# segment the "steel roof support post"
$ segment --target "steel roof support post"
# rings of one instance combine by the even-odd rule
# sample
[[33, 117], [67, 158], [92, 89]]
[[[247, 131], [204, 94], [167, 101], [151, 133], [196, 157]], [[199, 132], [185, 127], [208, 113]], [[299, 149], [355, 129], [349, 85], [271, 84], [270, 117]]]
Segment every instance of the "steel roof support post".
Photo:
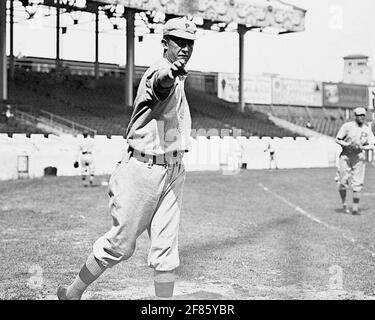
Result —
[[60, 0], [57, 0], [56, 7], [56, 76], [58, 77], [60, 69]]
[[10, 0], [10, 25], [9, 23], [10, 32], [9, 37], [10, 35], [10, 46], [9, 65], [9, 75], [11, 79], [14, 79], [14, 0]]
[[6, 1], [0, 1], [0, 103], [5, 102], [7, 99], [7, 67], [6, 44]]
[[243, 91], [244, 93], [244, 41], [244, 37], [247, 31], [245, 26], [239, 24], [238, 26], [239, 40], [239, 89], [238, 87], [239, 93], [239, 109], [242, 113], [244, 111], [245, 105]]
[[125, 11], [126, 27], [126, 64], [125, 87], [125, 107], [128, 108], [132, 107], [133, 103], [133, 89], [134, 67], [134, 29], [135, 11], [126, 7]]
[[99, 78], [99, 7], [97, 7], [95, 14], [95, 79], [98, 80]]

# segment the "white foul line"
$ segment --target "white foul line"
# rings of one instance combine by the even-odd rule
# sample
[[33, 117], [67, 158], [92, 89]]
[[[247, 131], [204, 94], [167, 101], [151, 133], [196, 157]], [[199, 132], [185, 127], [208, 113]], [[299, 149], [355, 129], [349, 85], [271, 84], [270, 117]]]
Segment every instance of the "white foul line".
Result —
[[343, 231], [338, 228], [327, 223], [315, 217], [311, 214], [306, 211], [302, 208], [292, 203], [285, 198], [278, 194], [272, 191], [268, 188], [263, 185], [264, 184], [259, 183], [258, 185], [266, 192], [267, 192], [273, 195], [273, 196], [294, 209], [294, 210], [308, 218], [324, 226], [329, 229], [338, 233], [346, 240], [350, 242], [355, 244], [363, 250], [369, 253], [374, 257], [375, 257], [375, 253], [370, 249], [364, 246], [359, 242], [355, 239], [346, 235]]

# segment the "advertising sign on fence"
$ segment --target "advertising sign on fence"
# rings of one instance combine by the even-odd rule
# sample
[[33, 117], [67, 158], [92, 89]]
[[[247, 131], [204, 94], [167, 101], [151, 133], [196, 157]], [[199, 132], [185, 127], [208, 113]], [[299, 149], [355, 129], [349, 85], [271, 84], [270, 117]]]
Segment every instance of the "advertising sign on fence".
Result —
[[273, 78], [272, 83], [272, 104], [294, 105], [311, 106], [316, 106], [321, 107], [323, 103], [323, 89], [322, 82], [305, 80], [293, 79]]
[[369, 91], [367, 86], [357, 85], [352, 84], [334, 83], [323, 83], [323, 105], [326, 107], [339, 107], [354, 108], [360, 106], [367, 107], [369, 102]]
[[[266, 104], [271, 104], [271, 78], [267, 76], [255, 75], [244, 75], [244, 99], [245, 103]], [[239, 78], [238, 74], [234, 73], [218, 73], [218, 97], [225, 100], [232, 102], [239, 102]]]

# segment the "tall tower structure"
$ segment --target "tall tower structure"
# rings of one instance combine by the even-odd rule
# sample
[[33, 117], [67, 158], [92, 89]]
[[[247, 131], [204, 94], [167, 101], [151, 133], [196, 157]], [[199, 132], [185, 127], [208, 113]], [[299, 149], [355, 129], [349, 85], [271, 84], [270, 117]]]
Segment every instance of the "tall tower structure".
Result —
[[343, 57], [344, 61], [344, 71], [343, 82], [345, 83], [365, 85], [370, 85], [372, 80], [372, 67], [368, 65], [368, 61], [369, 57], [364, 55], [359, 54], [355, 54]]

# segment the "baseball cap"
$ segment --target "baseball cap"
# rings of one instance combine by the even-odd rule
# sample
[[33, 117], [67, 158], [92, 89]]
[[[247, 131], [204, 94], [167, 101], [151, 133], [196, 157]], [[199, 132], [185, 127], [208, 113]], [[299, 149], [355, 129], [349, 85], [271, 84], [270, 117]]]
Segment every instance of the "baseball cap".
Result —
[[191, 40], [196, 40], [197, 38], [196, 34], [197, 32], [197, 28], [194, 22], [190, 21], [185, 18], [175, 18], [168, 20], [165, 24], [163, 28], [163, 35], [168, 35]]
[[365, 108], [361, 107], [358, 107], [354, 109], [354, 115], [366, 115], [366, 113], [367, 113]]

